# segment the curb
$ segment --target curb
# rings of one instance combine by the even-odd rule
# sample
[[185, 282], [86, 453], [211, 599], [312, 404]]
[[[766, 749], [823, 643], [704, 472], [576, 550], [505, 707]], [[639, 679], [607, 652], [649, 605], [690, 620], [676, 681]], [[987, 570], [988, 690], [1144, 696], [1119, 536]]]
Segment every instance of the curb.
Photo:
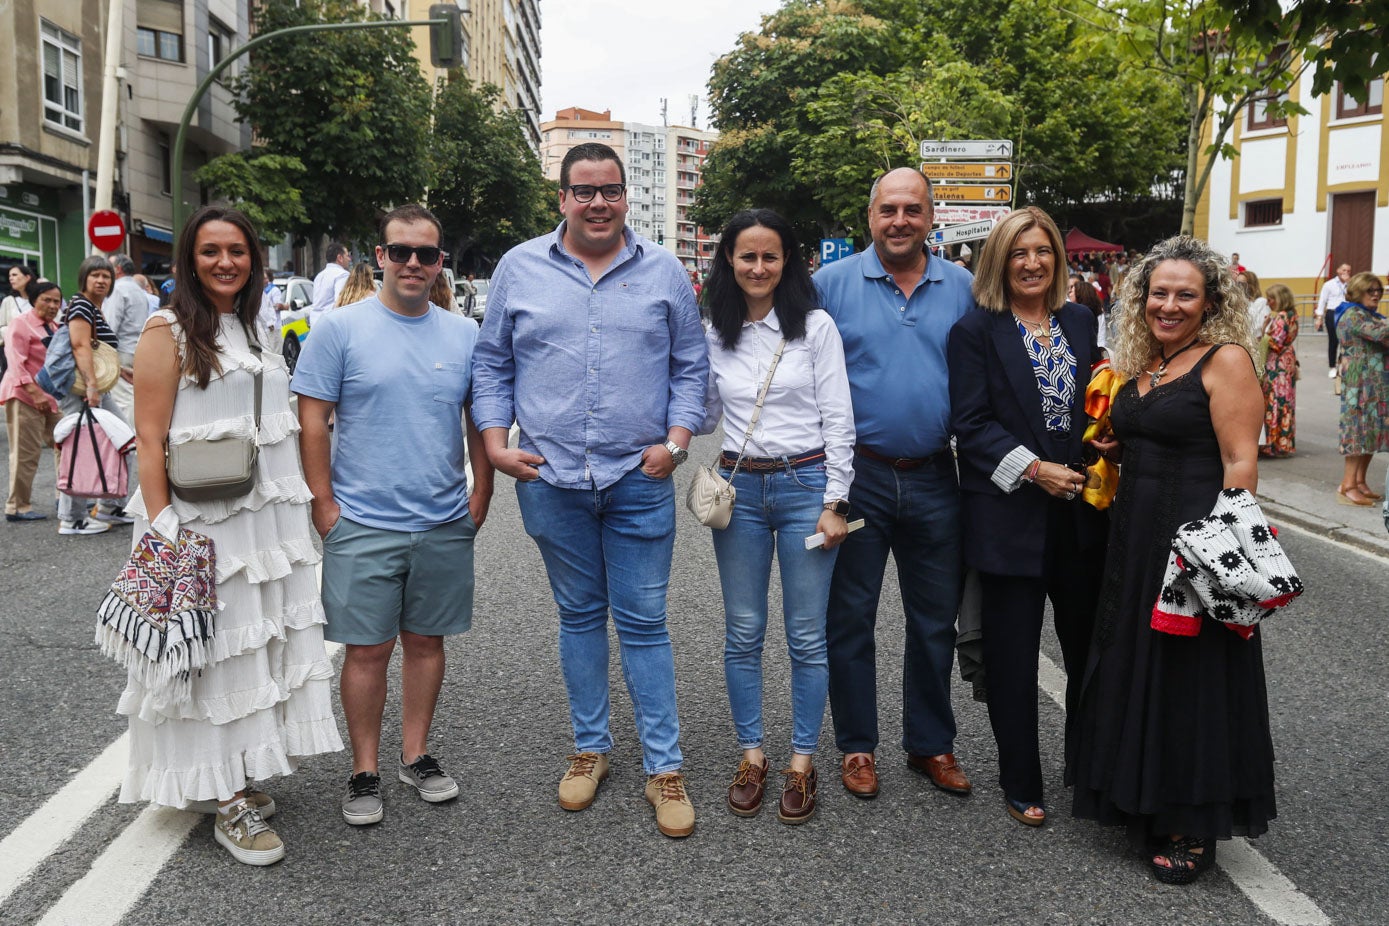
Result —
[[1280, 504], [1265, 496], [1258, 496], [1266, 516], [1270, 522], [1282, 521], [1307, 531], [1351, 546], [1389, 560], [1389, 534], [1380, 537], [1316, 515]]

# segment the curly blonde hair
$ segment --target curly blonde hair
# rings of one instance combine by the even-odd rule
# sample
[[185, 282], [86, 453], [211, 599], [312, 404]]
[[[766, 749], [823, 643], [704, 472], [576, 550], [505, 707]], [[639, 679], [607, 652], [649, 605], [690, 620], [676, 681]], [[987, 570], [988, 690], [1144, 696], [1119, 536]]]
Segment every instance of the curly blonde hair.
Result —
[[1172, 260], [1189, 262], [1202, 273], [1205, 283], [1206, 313], [1197, 338], [1209, 344], [1237, 343], [1253, 356], [1254, 348], [1248, 313], [1249, 298], [1243, 286], [1237, 283], [1226, 258], [1216, 252], [1205, 242], [1192, 236], [1178, 235], [1157, 244], [1126, 274], [1116, 295], [1115, 336], [1109, 345], [1112, 366], [1128, 377], [1138, 376], [1161, 352], [1161, 346], [1152, 333], [1145, 312], [1150, 280], [1154, 269], [1163, 262]]

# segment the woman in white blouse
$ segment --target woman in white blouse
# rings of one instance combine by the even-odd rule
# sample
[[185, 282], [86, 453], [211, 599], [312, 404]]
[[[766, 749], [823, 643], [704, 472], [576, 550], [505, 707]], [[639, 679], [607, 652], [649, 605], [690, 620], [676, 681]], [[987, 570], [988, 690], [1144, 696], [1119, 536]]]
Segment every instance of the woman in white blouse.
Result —
[[[845, 539], [855, 431], [841, 339], [831, 318], [817, 307], [816, 293], [791, 226], [772, 210], [759, 209], [737, 213], [723, 230], [719, 252], [701, 295], [712, 322], [709, 330], [712, 420], [725, 416], [721, 466], [738, 491], [730, 525], [713, 533], [726, 616], [725, 674], [733, 720], [742, 756], [727, 796], [734, 814], [750, 817], [760, 811], [769, 763], [764, 751], [761, 659], [768, 614], [768, 588], [774, 548], [780, 567], [785, 628], [791, 664], [792, 752], [777, 816], [793, 825], [809, 819], [815, 810], [816, 777], [812, 762], [821, 728], [828, 687], [825, 615], [837, 546]], [[783, 339], [781, 353], [743, 458], [733, 473], [762, 387]], [[823, 542], [807, 550], [806, 538], [823, 533]]]

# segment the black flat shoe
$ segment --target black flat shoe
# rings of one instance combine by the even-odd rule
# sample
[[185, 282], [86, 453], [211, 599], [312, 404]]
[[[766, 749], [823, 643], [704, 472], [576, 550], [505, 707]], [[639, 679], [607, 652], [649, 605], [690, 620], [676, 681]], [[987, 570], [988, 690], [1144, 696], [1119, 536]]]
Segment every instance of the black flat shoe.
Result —
[[[1199, 839], [1190, 837], [1174, 840], [1168, 840], [1162, 843], [1150, 865], [1156, 879], [1165, 884], [1182, 885], [1194, 882], [1214, 863], [1216, 852], [1216, 841], [1212, 839]], [[1169, 868], [1156, 862], [1157, 857], [1166, 858]]]
[[6, 520], [9, 522], [26, 522], [47, 520], [47, 515], [32, 511], [13, 514], [6, 514]]

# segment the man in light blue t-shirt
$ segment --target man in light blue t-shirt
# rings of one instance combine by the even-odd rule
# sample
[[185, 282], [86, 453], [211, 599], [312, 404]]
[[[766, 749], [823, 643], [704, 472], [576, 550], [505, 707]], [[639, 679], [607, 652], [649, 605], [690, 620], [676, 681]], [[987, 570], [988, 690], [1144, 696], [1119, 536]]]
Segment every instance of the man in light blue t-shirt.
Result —
[[[397, 207], [383, 219], [376, 257], [384, 272], [379, 295], [326, 314], [313, 329], [297, 365], [292, 387], [299, 396], [300, 446], [306, 481], [313, 493], [312, 518], [324, 544], [322, 598], [327, 621], [325, 638], [346, 644], [340, 691], [353, 752], [353, 770], [342, 805], [343, 818], [353, 826], [379, 822], [383, 817], [378, 760], [389, 661], [398, 636], [403, 646], [402, 746], [398, 777], [431, 803], [453, 799], [459, 787], [428, 752], [428, 735], [445, 668], [443, 636], [468, 631], [472, 617], [474, 537], [485, 519], [493, 489], [493, 470], [469, 413], [472, 353], [479, 334], [476, 323], [429, 304], [428, 292], [443, 266], [439, 220], [419, 205]], [[471, 496], [465, 471], [465, 435], [474, 475]]]

